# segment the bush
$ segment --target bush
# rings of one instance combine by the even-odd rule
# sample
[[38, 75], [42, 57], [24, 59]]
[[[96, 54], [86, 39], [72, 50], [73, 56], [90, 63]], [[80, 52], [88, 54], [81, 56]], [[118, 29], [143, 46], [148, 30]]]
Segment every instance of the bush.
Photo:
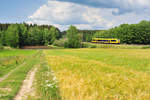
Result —
[[82, 43], [82, 48], [96, 48], [98, 47], [94, 44], [86, 43]]
[[3, 49], [3, 47], [1, 43], [0, 45], [0, 49]]
[[150, 46], [143, 46], [142, 49], [150, 49]]
[[95, 45], [91, 45], [90, 48], [97, 48], [97, 46]]
[[68, 40], [63, 38], [59, 40], [55, 40], [53, 44], [55, 46], [61, 47], [65, 47], [67, 41]]
[[81, 47], [81, 43], [82, 39], [81, 38], [81, 33], [80, 35], [78, 29], [74, 26], [70, 26], [70, 27], [67, 32], [67, 39], [68, 37], [67, 46], [69, 48], [80, 48]]
[[82, 43], [82, 48], [89, 48], [89, 44], [87, 43]]

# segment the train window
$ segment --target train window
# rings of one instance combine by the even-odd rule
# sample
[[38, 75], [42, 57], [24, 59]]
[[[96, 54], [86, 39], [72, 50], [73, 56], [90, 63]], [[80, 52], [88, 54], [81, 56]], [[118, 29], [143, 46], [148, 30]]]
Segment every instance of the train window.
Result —
[[111, 40], [111, 42], [116, 42], [116, 40]]
[[108, 40], [97, 40], [103, 42], [108, 42]]

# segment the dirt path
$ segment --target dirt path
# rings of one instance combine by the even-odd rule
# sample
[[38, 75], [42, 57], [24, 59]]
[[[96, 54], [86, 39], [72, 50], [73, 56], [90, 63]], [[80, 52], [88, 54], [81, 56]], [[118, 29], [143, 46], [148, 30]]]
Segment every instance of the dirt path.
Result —
[[30, 96], [33, 92], [33, 86], [32, 88], [33, 85], [35, 74], [37, 70], [37, 66], [39, 65], [34, 66], [34, 67], [28, 74], [26, 78], [23, 82], [23, 84], [20, 90], [14, 99], [15, 100], [26, 100], [28, 95], [30, 94]]
[[23, 63], [19, 65], [19, 66], [12, 70], [7, 74], [1, 78], [0, 77], [0, 82], [4, 81], [2, 80], [8, 79], [6, 78], [14, 72], [25, 64], [25, 62], [23, 62]]

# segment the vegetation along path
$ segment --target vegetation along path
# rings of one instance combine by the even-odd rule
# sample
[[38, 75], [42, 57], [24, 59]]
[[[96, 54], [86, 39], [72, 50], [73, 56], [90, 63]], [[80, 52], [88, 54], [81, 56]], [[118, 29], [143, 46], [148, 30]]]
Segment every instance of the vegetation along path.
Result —
[[[4, 76], [3, 77], [2, 79], [1, 77], [0, 88], [0, 100], [13, 100], [13, 99], [17, 94], [21, 87], [28, 73], [39, 61], [39, 58], [41, 54], [41, 51], [35, 51], [37, 52], [32, 52], [30, 56], [28, 54], [28, 59], [27, 59], [20, 65], [15, 68]], [[21, 51], [19, 52], [23, 52], [25, 51]], [[26, 52], [28, 52], [27, 50]]]
[[32, 93], [33, 92], [33, 88], [32, 88], [35, 75], [35, 74], [37, 70], [38, 65], [35, 65], [35, 66], [28, 74], [25, 80], [24, 81], [22, 86], [19, 92], [15, 98], [13, 99], [16, 100], [26, 100], [28, 94]]
[[[121, 49], [111, 48], [107, 49], [101, 48], [94, 48], [92, 49], [64, 49], [42, 50], [38, 50], [33, 51], [28, 55], [26, 55], [28, 59], [22, 60], [17, 60], [19, 64], [16, 64], [13, 60], [9, 63], [11, 67], [11, 65], [15, 64], [13, 68], [9, 69], [8, 73], [4, 73], [1, 79], [0, 86], [0, 100], [149, 100], [150, 96], [150, 61], [149, 63], [150, 55], [150, 49]], [[4, 54], [11, 56], [3, 50], [3, 55], [1, 52], [0, 55], [1, 59], [7, 58]], [[0, 68], [10, 67], [4, 65], [8, 65], [3, 62], [2, 61]], [[20, 50], [19, 57], [21, 53], [22, 55], [24, 51]], [[11, 52], [18, 52], [19, 51], [8, 51]], [[27, 50], [24, 52], [28, 52], [31, 50]], [[13, 57], [17, 54], [13, 53]], [[6, 69], [2, 69], [5, 71]]]
[[0, 82], [1, 82], [6, 79], [8, 79], [6, 78], [18, 69], [22, 67], [25, 63], [24, 61], [23, 63], [19, 65], [19, 66], [12, 70], [7, 74], [1, 78], [0, 77]]

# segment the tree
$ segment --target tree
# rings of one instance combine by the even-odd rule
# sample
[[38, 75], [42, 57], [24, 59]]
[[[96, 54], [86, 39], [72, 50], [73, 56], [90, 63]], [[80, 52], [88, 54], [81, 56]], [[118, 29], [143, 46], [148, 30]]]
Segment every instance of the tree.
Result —
[[55, 40], [60, 38], [60, 33], [58, 29], [52, 26], [50, 29], [51, 37], [50, 44], [52, 44]]
[[29, 39], [28, 37], [29, 41], [28, 40], [29, 44], [30, 45], [44, 45], [43, 40], [43, 34], [41, 30], [39, 30], [37, 26], [33, 26], [35, 27], [30, 28], [29, 33]]
[[1, 24], [0, 22], [0, 34], [1, 44], [5, 46], [17, 47], [21, 47], [27, 45], [37, 45], [52, 44], [55, 40], [60, 38], [61, 36], [59, 29], [54, 27], [50, 25], [44, 25], [30, 24], [30, 25], [25, 23], [21, 24]]
[[67, 44], [69, 48], [80, 48], [81, 46], [81, 35], [79, 33], [78, 29], [74, 26], [70, 26], [69, 30], [67, 32], [67, 36], [68, 40]]
[[140, 23], [136, 24], [123, 24], [119, 26], [108, 30], [103, 33], [104, 32], [99, 32], [94, 35], [94, 37], [106, 37], [113, 38], [117, 38], [121, 40], [121, 43], [132, 44], [150, 44], [150, 21], [141, 21]]
[[28, 37], [27, 28], [25, 25], [26, 24], [20, 24], [18, 28], [19, 42], [19, 47], [22, 48], [20, 47], [24, 46], [28, 44], [28, 39], [27, 41]]
[[0, 43], [2, 46], [2, 32], [0, 30]]
[[0, 49], [4, 48], [3, 47], [2, 42], [2, 32], [0, 30]]
[[45, 28], [44, 31], [43, 37], [44, 45], [49, 45], [51, 40], [51, 35], [50, 30]]
[[5, 33], [5, 37], [6, 43], [8, 46], [15, 47], [15, 48], [18, 47], [19, 41], [18, 29], [18, 25], [17, 24], [13, 24], [11, 25], [10, 25]]

